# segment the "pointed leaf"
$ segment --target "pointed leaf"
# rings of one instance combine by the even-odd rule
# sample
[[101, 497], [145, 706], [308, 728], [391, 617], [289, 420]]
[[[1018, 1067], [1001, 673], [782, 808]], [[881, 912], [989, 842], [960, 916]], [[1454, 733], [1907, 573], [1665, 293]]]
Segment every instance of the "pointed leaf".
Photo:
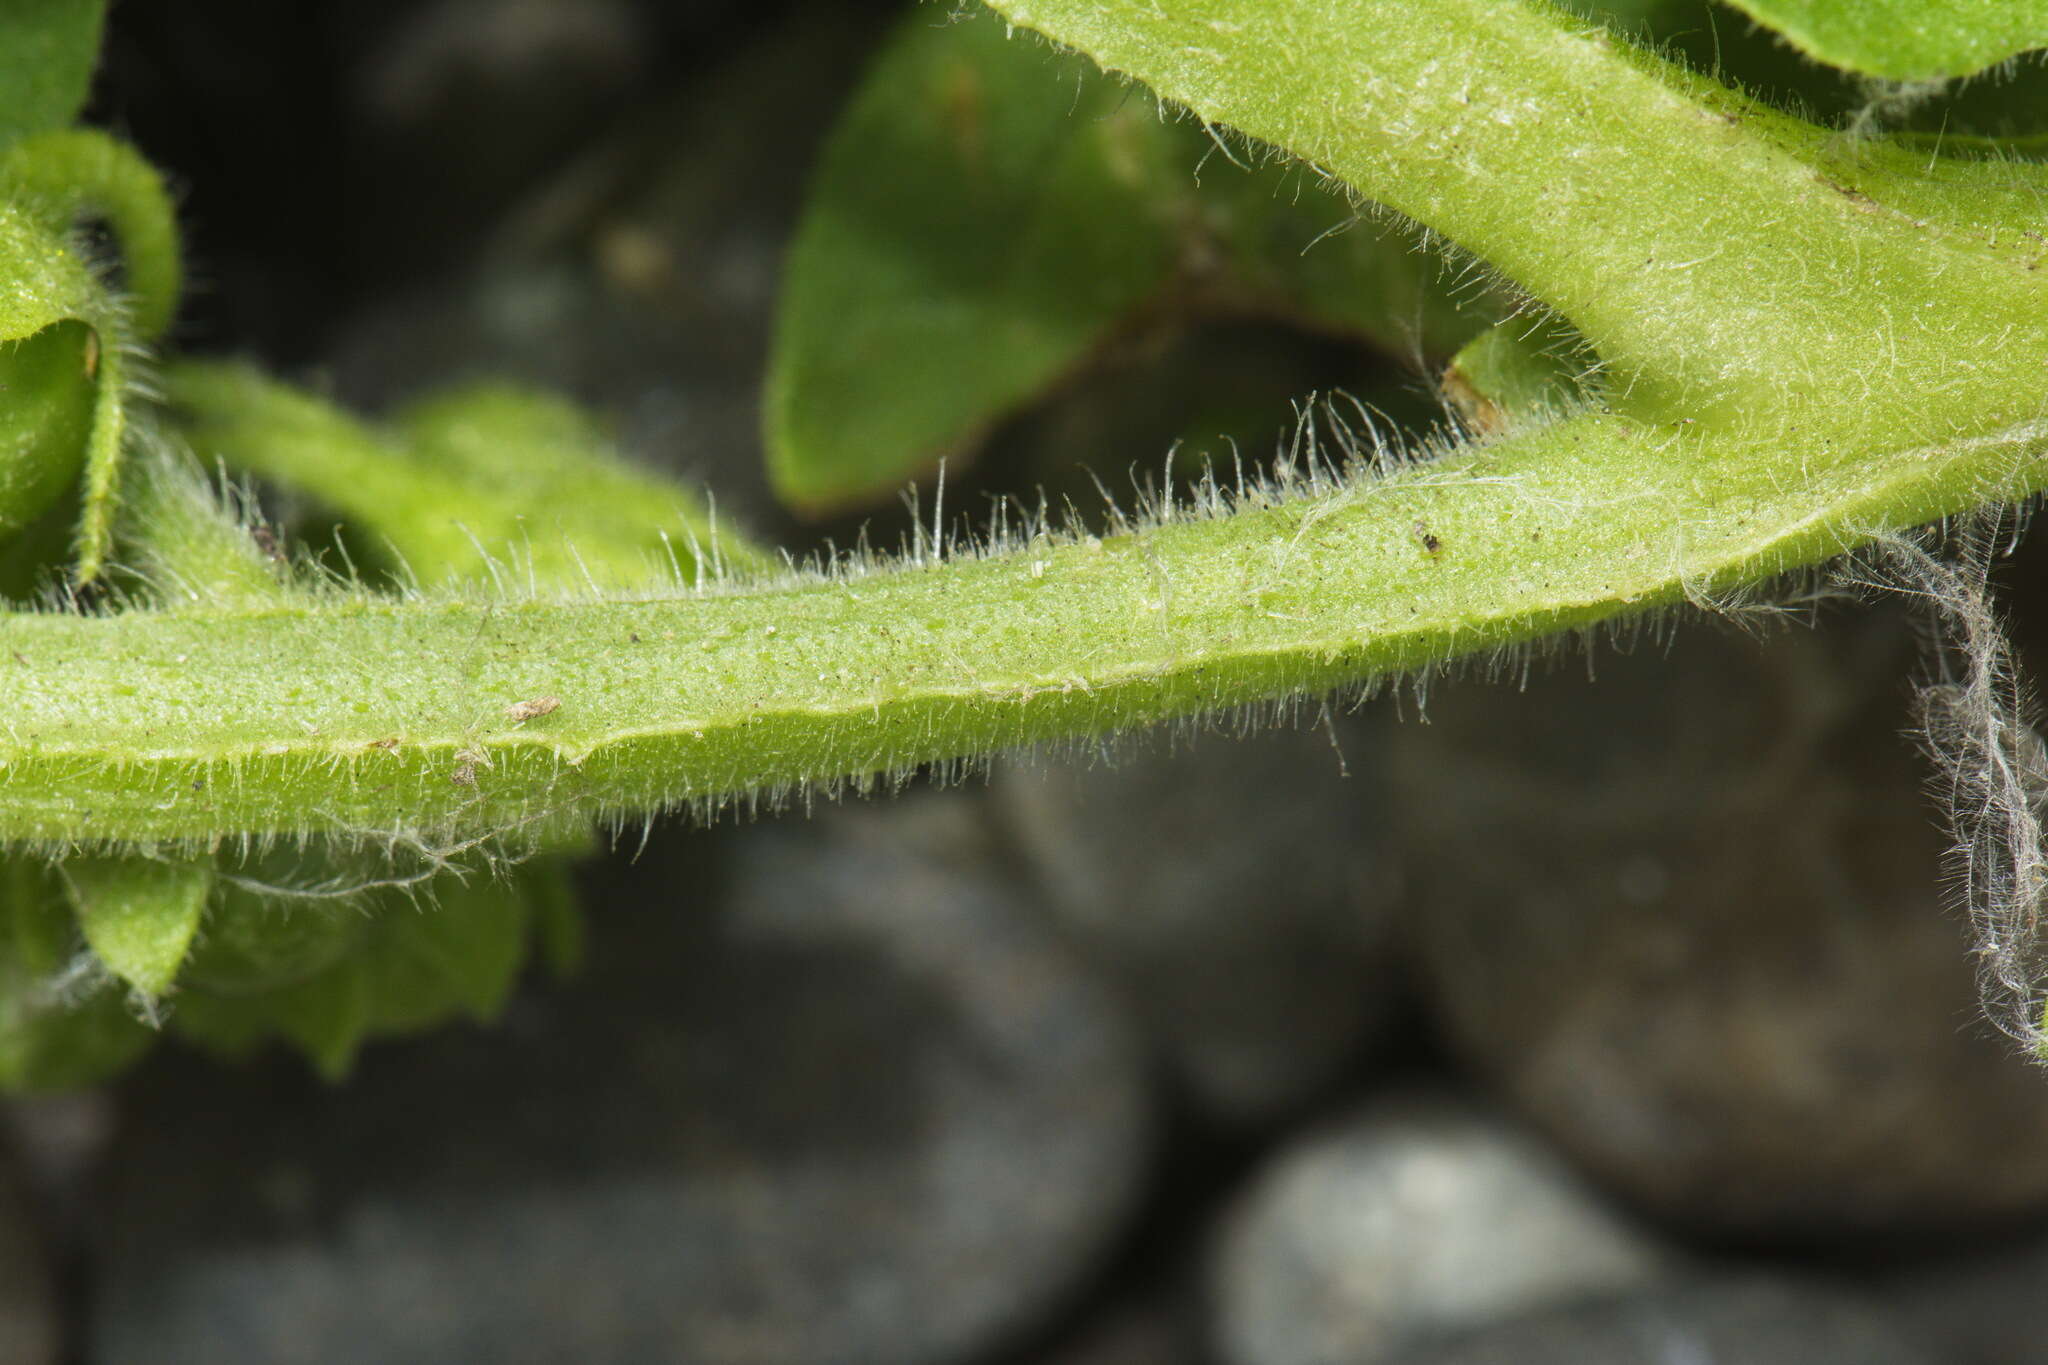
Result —
[[28, 133], [66, 126], [76, 118], [85, 101], [98, 56], [105, 5], [103, 0], [9, 0], [0, 6], [0, 146]]
[[583, 410], [558, 396], [487, 382], [436, 394], [399, 412], [394, 425], [419, 461], [459, 479], [474, 497], [486, 490], [520, 526], [534, 579], [543, 586], [636, 585], [646, 582], [650, 571], [691, 565], [693, 544], [717, 559], [718, 571], [765, 569], [771, 558], [727, 526], [718, 526], [700, 494], [622, 459], [610, 437]]
[[828, 142], [788, 264], [766, 399], [770, 471], [779, 494], [798, 505], [829, 505], [894, 485], [906, 471], [933, 463], [1070, 368], [1109, 325], [1163, 285], [1172, 266], [1173, 235], [1160, 223], [1159, 144], [1176, 142], [1146, 101], [1086, 75], [1085, 64], [1006, 42], [1002, 26], [984, 21], [942, 25], [923, 9], [908, 16]]
[[96, 412], [100, 339], [86, 322], [102, 313], [105, 303], [83, 261], [69, 249], [63, 231], [43, 216], [8, 202], [4, 173], [0, 175], [0, 396], [0, 541], [7, 540], [38, 519], [74, 482], [86, 463]]
[[769, 470], [778, 493], [796, 507], [819, 509], [891, 492], [944, 457], [969, 449], [993, 424], [1045, 391], [1135, 318], [1174, 312], [1277, 315], [1398, 347], [1447, 350], [1473, 330], [1429, 283], [1433, 268], [1401, 242], [1367, 229], [1344, 233], [1356, 210], [1296, 167], [1246, 164], [1193, 123], [1162, 118], [1151, 100], [1032, 40], [1014, 41], [986, 17], [943, 24], [923, 9], [908, 15], [827, 144], [787, 266], [764, 406]]
[[1899, 81], [1971, 75], [2019, 53], [2048, 44], [2048, 7], [2039, 0], [1728, 0], [1759, 23], [1774, 30], [1810, 58], [1858, 73]]
[[1560, 323], [1515, 319], [1488, 330], [1459, 350], [1444, 373], [1443, 392], [1475, 432], [1484, 435], [1499, 433], [1517, 419], [1552, 419], [1588, 396], [1581, 374], [1586, 365], [1576, 337]]
[[162, 995], [173, 982], [197, 932], [213, 882], [211, 863], [162, 861], [138, 856], [71, 858], [62, 865], [63, 880], [87, 942], [110, 971], [151, 998]]
[[279, 995], [276, 1016], [280, 1032], [307, 1055], [321, 1075], [330, 1082], [344, 1079], [352, 1069], [361, 1047], [371, 1031], [378, 990], [370, 962], [360, 955], [343, 959], [333, 967]]
[[149, 1047], [155, 1035], [128, 1013], [123, 991], [108, 982], [80, 997], [80, 986], [65, 984], [65, 970], [81, 948], [76, 924], [54, 877], [37, 861], [0, 857], [0, 1092], [59, 1090], [93, 1084], [119, 1071]]
[[499, 1014], [526, 957], [529, 906], [517, 884], [476, 876], [465, 883], [447, 879], [437, 883], [433, 903], [416, 905], [397, 900], [382, 911], [371, 952], [377, 987], [374, 1023], [379, 1032], [409, 1032], [460, 1014], [485, 1022]]
[[499, 387], [481, 388], [421, 404], [404, 419], [406, 430], [384, 431], [242, 365], [186, 361], [167, 368], [162, 380], [186, 435], [199, 454], [308, 495], [347, 516], [360, 529], [388, 544], [423, 584], [482, 578], [498, 565], [539, 588], [640, 587], [668, 576], [672, 565], [688, 575], [696, 569], [693, 546], [704, 549], [706, 572], [763, 568], [769, 557], [714, 520], [695, 493], [622, 460], [585, 419], [559, 401]]

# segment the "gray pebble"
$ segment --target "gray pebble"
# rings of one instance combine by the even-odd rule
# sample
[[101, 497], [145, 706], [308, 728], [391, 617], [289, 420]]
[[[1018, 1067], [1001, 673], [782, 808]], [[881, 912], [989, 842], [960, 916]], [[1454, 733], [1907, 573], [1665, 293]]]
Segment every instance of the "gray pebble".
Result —
[[1595, 653], [1596, 683], [1571, 666], [1514, 688], [1444, 687], [1431, 697], [1429, 726], [1406, 727], [1395, 741], [1395, 781], [1427, 992], [1452, 1044], [1610, 1189], [1672, 1221], [1718, 1239], [1911, 1244], [1931, 1233], [2048, 1210], [2048, 1144], [2014, 1137], [2048, 1132], [2048, 1083], [1979, 1018], [1966, 929], [1945, 905], [1938, 816], [1923, 792], [1928, 773], [1904, 733], [1915, 650], [1911, 627], [1896, 616], [1868, 611], [1757, 641], [1701, 625], [1682, 629], [1674, 648]]
[[1311, 1136], [1279, 1156], [1255, 1182], [1225, 1224], [1212, 1271], [1218, 1354], [1227, 1365], [1372, 1365], [1437, 1336], [1536, 1308], [1653, 1283], [1667, 1271], [1666, 1256], [1655, 1244], [1592, 1198], [1546, 1151], [1513, 1127], [1448, 1098], [1411, 1098], [1381, 1103]]
[[1404, 1358], [1402, 1365], [1937, 1365], [1905, 1333], [1901, 1324], [1869, 1303], [1843, 1293], [1754, 1281], [1672, 1288], [1540, 1314], [1497, 1325], [1456, 1342]]
[[714, 1361], [736, 1365], [952, 1361], [1033, 1322], [1093, 1265], [1138, 1187], [1148, 1119], [1137, 1049], [1111, 1002], [947, 833], [977, 825], [947, 814], [950, 796], [733, 831], [722, 894], [694, 867], [656, 891], [652, 865], [638, 878], [641, 902], [593, 906], [601, 962], [591, 978], [532, 999], [501, 1029], [375, 1049], [347, 1088], [327, 1091], [287, 1067], [249, 1074], [160, 1066], [137, 1091], [116, 1160], [91, 1358], [100, 1362]]
[[2018, 1242], [1991, 1250], [1954, 1254], [1931, 1266], [1891, 1272], [1873, 1278], [1873, 1288], [1915, 1326], [1926, 1340], [1939, 1345], [1945, 1365], [2036, 1365], [2048, 1356], [2048, 1240], [2038, 1232]]
[[1270, 1122], [1309, 1101], [1380, 1032], [1390, 1013], [1396, 983], [1389, 952], [1391, 911], [1378, 839], [1383, 728], [1353, 720], [1345, 729], [1341, 758], [1326, 728], [1272, 730], [1244, 739], [1208, 734], [1191, 743], [1137, 747], [1108, 762], [1063, 757], [1001, 763], [992, 782], [1001, 816], [1064, 931], [1123, 985], [1186, 1089], [1207, 1113], [1236, 1125]]

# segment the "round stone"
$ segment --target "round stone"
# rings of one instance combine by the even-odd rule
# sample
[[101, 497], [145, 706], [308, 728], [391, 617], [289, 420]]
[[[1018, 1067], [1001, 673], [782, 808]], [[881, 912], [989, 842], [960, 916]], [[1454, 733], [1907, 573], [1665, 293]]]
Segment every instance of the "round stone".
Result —
[[1284, 1150], [1256, 1180], [1223, 1227], [1213, 1271], [1218, 1356], [1229, 1365], [1372, 1365], [1420, 1342], [1537, 1307], [1649, 1284], [1665, 1273], [1666, 1257], [1654, 1243], [1590, 1196], [1554, 1158], [1519, 1130], [1464, 1104], [1435, 1096], [1382, 1101]]
[[1034, 1323], [1095, 1261], [1140, 1185], [1148, 1111], [1138, 1047], [1111, 1000], [1044, 931], [960, 836], [978, 827], [952, 795], [728, 832], [722, 872], [651, 859], [592, 911], [599, 958], [588, 979], [526, 999], [502, 1028], [371, 1049], [345, 1089], [323, 1088], [292, 1066], [232, 1074], [183, 1063], [157, 1067], [136, 1087], [113, 1177], [93, 1322], [94, 1359], [105, 1362], [563, 1360], [704, 1360], [740, 1365], [950, 1362]]
[[2013, 1138], [2048, 1131], [2048, 1084], [1979, 1017], [1968, 929], [1947, 904], [1938, 811], [1924, 792], [1930, 774], [1907, 735], [1914, 632], [1898, 615], [1870, 612], [1756, 640], [1703, 626], [1681, 630], [1672, 648], [1594, 654], [1596, 681], [1571, 668], [1533, 678], [1526, 688], [1443, 688], [1431, 697], [1430, 724], [1397, 735], [1393, 764], [1425, 993], [1453, 1047], [1610, 1189], [1670, 1220], [1719, 1241], [1896, 1242], [2048, 1210], [2048, 1145]]

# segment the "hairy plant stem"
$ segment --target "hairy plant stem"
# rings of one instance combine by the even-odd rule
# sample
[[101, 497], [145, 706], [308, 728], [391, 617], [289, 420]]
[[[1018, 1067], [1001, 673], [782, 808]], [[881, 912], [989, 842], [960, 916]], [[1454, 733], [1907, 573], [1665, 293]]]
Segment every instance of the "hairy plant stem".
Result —
[[997, 554], [785, 582], [626, 594], [370, 597], [80, 615], [0, 615], [0, 840], [69, 846], [299, 833], [459, 839], [816, 782], [864, 779], [919, 763], [1352, 684], [1690, 599], [1715, 599], [1891, 531], [2048, 486], [2048, 276], [2011, 231], [2004, 198], [1973, 218], [1962, 189], [1906, 187], [1895, 158], [1829, 171], [1814, 131], [1624, 48], [1545, 5], [1452, 0], [1196, 0], [1167, 7], [1127, 0], [1009, 0], [999, 8], [1150, 82], [1168, 98], [1305, 156], [1471, 249], [1571, 319], [1605, 359], [1612, 408], [1383, 475], [1303, 476], [1283, 491], [1100, 540], [1039, 536]]
[[[901, 769], [916, 763], [1332, 687], [1727, 589], [1840, 552], [1863, 526], [1910, 524], [2039, 487], [2048, 468], [2048, 423], [1987, 439], [1851, 459], [1797, 451], [1808, 477], [1786, 483], [1780, 449], [1704, 451], [1683, 427], [1650, 432], [1615, 416], [1591, 415], [1485, 449], [1272, 506], [1065, 544], [1042, 538], [996, 556], [768, 588], [653, 594], [642, 600], [332, 601], [314, 606], [0, 617], [0, 837], [24, 842], [206, 840], [234, 832], [484, 833]], [[545, 696], [559, 708], [521, 722], [512, 708]]]

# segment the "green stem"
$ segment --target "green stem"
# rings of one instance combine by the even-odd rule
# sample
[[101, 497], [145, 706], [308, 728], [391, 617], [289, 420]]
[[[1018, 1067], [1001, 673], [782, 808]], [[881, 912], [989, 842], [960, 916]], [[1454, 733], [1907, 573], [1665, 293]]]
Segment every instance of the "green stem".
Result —
[[[1725, 590], [1837, 554], [1871, 529], [1908, 525], [2048, 484], [2048, 422], [1951, 444], [1845, 457], [1827, 446], [1710, 446], [1684, 428], [1656, 430], [1593, 414], [1529, 436], [1294, 501], [1079, 543], [1030, 542], [993, 557], [768, 588], [670, 594], [648, 600], [344, 601], [261, 609], [6, 618], [0, 658], [0, 839], [19, 841], [207, 840], [227, 831], [458, 837], [901, 771], [921, 762], [1127, 726], [1349, 683]], [[521, 721], [510, 708], [544, 697], [559, 707]]]
[[[88, 616], [0, 616], [0, 841], [192, 841], [271, 832], [452, 839], [906, 770], [916, 764], [1356, 683], [1644, 610], [1739, 590], [1903, 527], [2048, 487], [2048, 278], [2015, 246], [1944, 210], [1922, 218], [1877, 195], [1899, 172], [1872, 162], [1855, 182], [1830, 175], [1812, 132], [1623, 49], [1545, 6], [1464, 0], [1191, 0], [1172, 9], [1132, 0], [1012, 0], [1007, 11], [1142, 77], [1195, 110], [1301, 153], [1474, 249], [1570, 317], [1608, 360], [1616, 410], [1341, 485], [1306, 474], [1280, 503], [1256, 489], [1243, 509], [1075, 543], [1042, 536], [985, 558], [767, 585], [426, 595], [399, 603], [363, 595]], [[274, 444], [311, 480], [348, 432]]]

